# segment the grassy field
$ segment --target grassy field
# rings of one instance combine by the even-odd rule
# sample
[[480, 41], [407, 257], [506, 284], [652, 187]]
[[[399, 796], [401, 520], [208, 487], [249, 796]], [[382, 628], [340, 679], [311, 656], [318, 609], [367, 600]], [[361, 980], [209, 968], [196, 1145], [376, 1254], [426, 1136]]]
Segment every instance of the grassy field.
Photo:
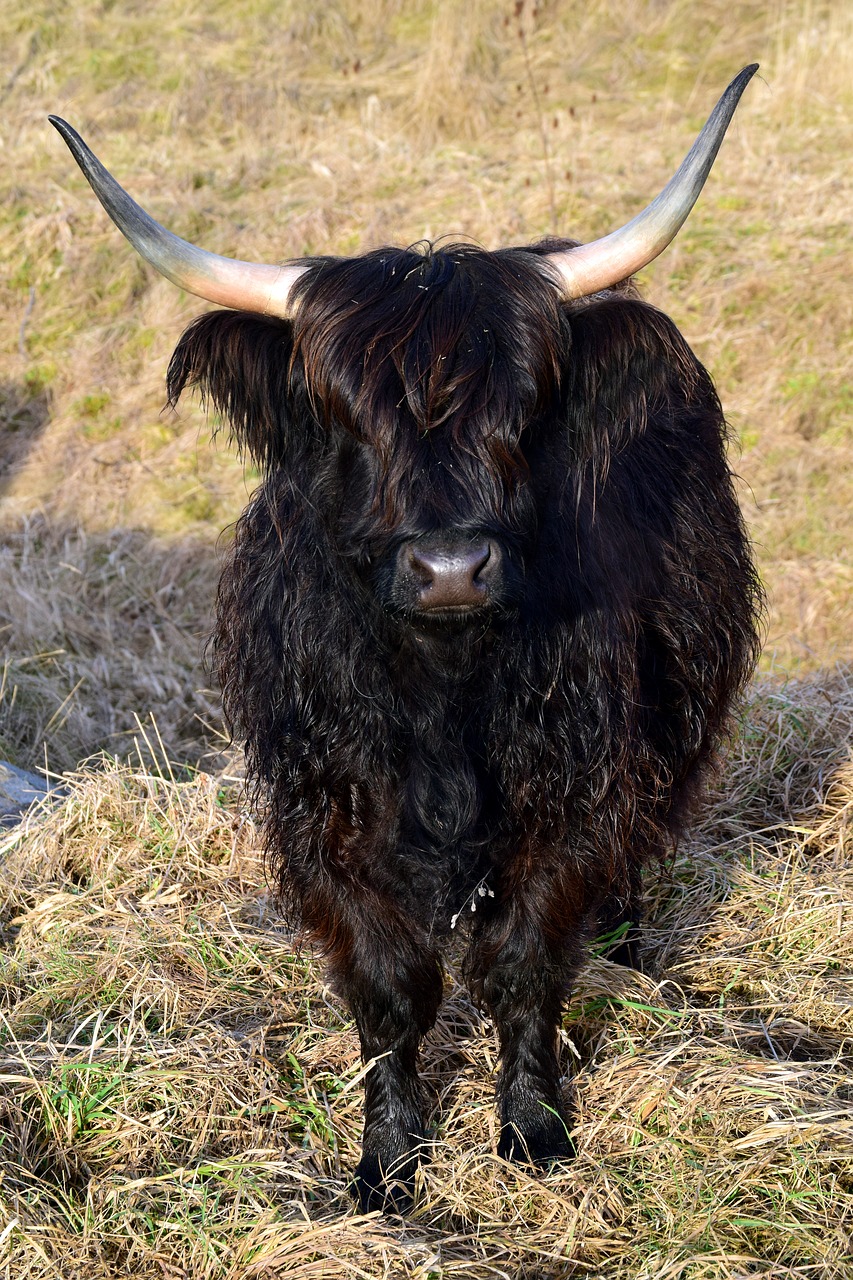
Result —
[[[487, 0], [345, 0], [316, 7], [259, 0], [4, 3], [0, 7], [0, 634], [0, 758], [72, 773], [66, 803], [0, 840], [0, 1274], [7, 1280], [365, 1277], [678, 1280], [853, 1276], [853, 675], [853, 518], [853, 236], [853, 6], [843, 1], [669, 0], [497, 3]], [[264, 885], [259, 852], [200, 656], [217, 578], [217, 542], [254, 485], [191, 403], [164, 414], [163, 371], [182, 327], [204, 307], [142, 265], [107, 220], [45, 116], [63, 114], [158, 220], [215, 252], [262, 261], [455, 235], [492, 247], [560, 232], [588, 239], [622, 223], [662, 187], [729, 78], [748, 61], [760, 62], [701, 200], [674, 246], [640, 277], [647, 296], [672, 315], [715, 376], [732, 428], [732, 454], [770, 603], [765, 656], [738, 741], [669, 873], [650, 888], [647, 978], [593, 959], [566, 1014], [563, 1051], [577, 1112], [577, 1162], [535, 1181], [492, 1154], [493, 1033], [450, 973], [446, 1010], [424, 1058], [435, 1100], [434, 1149], [410, 1224], [352, 1215], [345, 1184], [357, 1150], [361, 1073], [354, 1030], [310, 954], [294, 946]]]
[[564, 1020], [563, 1058], [575, 1105], [577, 1160], [536, 1179], [495, 1157], [494, 1050], [492, 1031], [450, 972], [445, 1009], [423, 1052], [425, 1076], [433, 1101], [431, 1162], [423, 1169], [412, 1221], [354, 1216], [345, 1187], [359, 1149], [362, 1072], [355, 1029], [309, 955], [294, 946], [265, 890], [255, 830], [223, 780], [204, 775], [185, 781], [132, 764], [79, 774], [63, 807], [1, 845], [8, 881], [2, 915], [5, 1061], [0, 1075], [5, 1265], [8, 1280], [63, 1280], [369, 1277], [650, 1280], [812, 1277], [847, 1279], [853, 1274], [853, 860], [849, 856], [853, 825], [853, 681], [835, 678], [783, 690], [767, 679], [754, 690], [747, 730], [709, 798], [691, 839], [650, 894], [646, 977], [594, 959], [584, 972]]

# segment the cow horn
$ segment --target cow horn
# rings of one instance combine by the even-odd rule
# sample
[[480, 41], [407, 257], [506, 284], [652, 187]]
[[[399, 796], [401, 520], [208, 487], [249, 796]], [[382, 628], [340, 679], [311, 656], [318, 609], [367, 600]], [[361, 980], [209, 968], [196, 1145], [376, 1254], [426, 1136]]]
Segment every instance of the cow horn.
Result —
[[65, 141], [96, 195], [113, 221], [138, 252], [158, 271], [178, 286], [209, 301], [239, 310], [286, 317], [293, 312], [292, 286], [307, 268], [294, 264], [279, 266], [239, 261], [207, 252], [169, 232], [152, 218], [124, 191], [71, 126], [52, 114], [49, 119]]
[[644, 210], [621, 228], [606, 236], [590, 243], [547, 255], [546, 260], [556, 269], [567, 298], [578, 299], [608, 288], [624, 280], [656, 258], [671, 242], [683, 224], [700, 194], [744, 89], [758, 68], [758, 63], [743, 68], [726, 89], [678, 170], [661, 192]]

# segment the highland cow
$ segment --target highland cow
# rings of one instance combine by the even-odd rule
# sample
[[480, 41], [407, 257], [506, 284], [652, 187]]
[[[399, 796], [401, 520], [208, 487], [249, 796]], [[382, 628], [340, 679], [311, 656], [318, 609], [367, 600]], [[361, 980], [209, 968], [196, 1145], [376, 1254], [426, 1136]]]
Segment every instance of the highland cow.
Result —
[[314, 259], [278, 268], [214, 257], [171, 235], [134, 204], [65, 122], [55, 122], [109, 213], [140, 252], [173, 281], [231, 309], [203, 315], [182, 336], [168, 371], [170, 401], [192, 385], [227, 419], [238, 443], [262, 468], [262, 483], [242, 516], [221, 582], [213, 649], [228, 721], [246, 749], [248, 776], [264, 815], [268, 859], [303, 928], [324, 952], [333, 980], [353, 1011], [366, 1061], [365, 1127], [355, 1187], [361, 1208], [407, 1205], [425, 1133], [416, 1057], [442, 1000], [442, 951], [454, 929], [465, 937], [470, 988], [493, 1018], [500, 1044], [499, 1155], [540, 1163], [572, 1153], [555, 1042], [561, 1009], [591, 936], [617, 938], [616, 959], [634, 963], [643, 866], [661, 859], [682, 824], [755, 658], [759, 591], [725, 456], [725, 422], [710, 378], [671, 321], [640, 298], [628, 278], [671, 241], [699, 194], [743, 89], [756, 68], [750, 66], [728, 88], [676, 176], [650, 206], [624, 228], [590, 245], [559, 241], [492, 252], [461, 244], [378, 250], [352, 260]]

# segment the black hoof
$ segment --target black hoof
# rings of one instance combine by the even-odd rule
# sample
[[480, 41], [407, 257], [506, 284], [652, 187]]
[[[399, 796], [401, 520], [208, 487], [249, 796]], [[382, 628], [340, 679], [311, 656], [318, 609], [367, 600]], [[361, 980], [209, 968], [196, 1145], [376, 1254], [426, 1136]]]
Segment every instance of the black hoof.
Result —
[[532, 1119], [514, 1121], [508, 1120], [502, 1124], [497, 1151], [500, 1157], [521, 1164], [543, 1167], [555, 1161], [573, 1159], [577, 1151], [568, 1131], [568, 1122], [562, 1114], [540, 1103], [541, 1113]]
[[613, 963], [629, 968], [641, 973], [645, 971], [642, 957], [640, 952], [638, 935], [629, 935], [610, 950], [605, 953], [607, 959]]
[[610, 928], [602, 921], [600, 935], [594, 948], [594, 954], [601, 956], [618, 965], [643, 972], [643, 965], [640, 949], [641, 931], [639, 918], [610, 922]]
[[364, 1213], [378, 1211], [394, 1215], [405, 1215], [411, 1211], [414, 1201], [414, 1175], [418, 1162], [416, 1155], [408, 1154], [393, 1161], [385, 1162], [376, 1154], [365, 1153], [355, 1169], [351, 1192], [360, 1211]]

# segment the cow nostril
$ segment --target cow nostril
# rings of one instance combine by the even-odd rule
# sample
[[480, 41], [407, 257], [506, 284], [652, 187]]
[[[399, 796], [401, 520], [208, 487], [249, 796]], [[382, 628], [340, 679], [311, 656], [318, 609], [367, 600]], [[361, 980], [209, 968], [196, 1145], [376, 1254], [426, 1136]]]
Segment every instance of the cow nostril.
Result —
[[409, 547], [408, 552], [408, 561], [419, 583], [424, 586], [428, 586], [433, 580], [435, 571], [434, 564], [434, 558], [416, 547]]
[[491, 541], [465, 545], [410, 546], [408, 550], [408, 562], [418, 587], [418, 602], [420, 607], [430, 609], [479, 607], [489, 601], [489, 583], [484, 572], [495, 557]]
[[472, 559], [472, 580], [476, 583], [481, 571], [486, 567], [490, 560], [491, 556], [491, 544], [486, 544], [479, 552], [478, 556]]

